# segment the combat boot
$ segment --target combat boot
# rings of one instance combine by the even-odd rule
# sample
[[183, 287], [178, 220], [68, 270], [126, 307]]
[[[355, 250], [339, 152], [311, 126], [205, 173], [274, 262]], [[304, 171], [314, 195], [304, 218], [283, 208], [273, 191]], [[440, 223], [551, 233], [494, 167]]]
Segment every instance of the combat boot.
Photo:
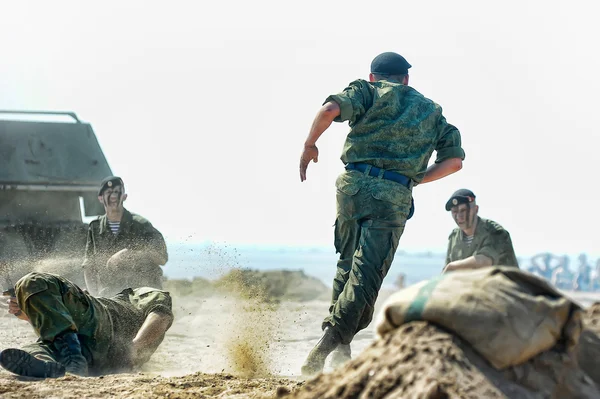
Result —
[[330, 360], [331, 367], [335, 369], [351, 359], [351, 348], [350, 344], [339, 344], [337, 348], [333, 352], [331, 356], [331, 362]]
[[65, 368], [61, 363], [41, 360], [31, 354], [21, 349], [9, 348], [0, 352], [0, 365], [7, 370], [20, 376], [40, 378], [57, 378], [65, 375]]
[[82, 355], [81, 345], [76, 333], [70, 332], [55, 338], [53, 344], [60, 354], [60, 359], [64, 366], [67, 373], [73, 374], [84, 377], [88, 375], [88, 367], [86, 358]]
[[328, 355], [341, 343], [341, 339], [336, 331], [330, 326], [324, 329], [323, 336], [309, 354], [301, 369], [303, 376], [310, 376], [318, 373], [322, 371], [324, 367], [325, 361]]

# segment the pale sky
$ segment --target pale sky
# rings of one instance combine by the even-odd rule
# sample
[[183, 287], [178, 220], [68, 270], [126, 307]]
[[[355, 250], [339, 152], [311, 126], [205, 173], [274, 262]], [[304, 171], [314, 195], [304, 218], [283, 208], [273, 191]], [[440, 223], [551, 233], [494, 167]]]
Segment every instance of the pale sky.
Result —
[[217, 2], [146, 1], [62, 2], [0, 2], [0, 109], [70, 110], [92, 125], [114, 173], [124, 178], [129, 195], [127, 208], [146, 217], [171, 240], [210, 241], [257, 244], [332, 246], [335, 215], [335, 177], [344, 170], [339, 159], [348, 124], [334, 124], [319, 141], [320, 162], [309, 166], [307, 182], [299, 183], [298, 160], [310, 125], [323, 100], [357, 78], [367, 78], [372, 57], [387, 50], [403, 54], [412, 65], [409, 84], [442, 106], [447, 120], [460, 129], [466, 154], [463, 170], [451, 177], [415, 188], [416, 216], [408, 222], [399, 247], [405, 251], [444, 250], [453, 223], [443, 204], [457, 188], [471, 188], [477, 196], [481, 214], [508, 228], [519, 256], [542, 251], [571, 254], [585, 251], [597, 257], [597, 187], [598, 107], [600, 61], [596, 2], [504, 1], [500, 2], [458, 1], [397, 2], [233, 0]]

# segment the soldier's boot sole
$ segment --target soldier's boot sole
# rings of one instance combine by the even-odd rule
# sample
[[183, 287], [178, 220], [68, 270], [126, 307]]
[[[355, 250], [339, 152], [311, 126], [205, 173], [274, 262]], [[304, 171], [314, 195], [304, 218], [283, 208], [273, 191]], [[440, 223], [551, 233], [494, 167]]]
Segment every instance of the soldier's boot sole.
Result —
[[57, 378], [65, 375], [65, 368], [62, 364], [55, 362], [45, 361], [38, 359], [29, 353], [20, 349], [10, 348], [0, 352], [0, 365], [7, 370], [15, 374], [26, 377], [47, 378]]

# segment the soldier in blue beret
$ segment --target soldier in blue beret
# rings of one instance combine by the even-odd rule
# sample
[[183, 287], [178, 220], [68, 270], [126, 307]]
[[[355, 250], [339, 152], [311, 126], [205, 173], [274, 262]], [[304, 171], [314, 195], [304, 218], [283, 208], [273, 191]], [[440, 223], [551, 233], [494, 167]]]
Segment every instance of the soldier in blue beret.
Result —
[[[350, 357], [350, 343], [357, 332], [367, 327], [372, 320], [376, 298], [383, 281], [391, 265], [407, 220], [413, 213], [412, 190], [417, 185], [440, 179], [459, 170], [464, 157], [459, 130], [447, 122], [439, 106], [408, 85], [410, 65], [404, 57], [396, 53], [386, 52], [372, 59], [369, 80], [358, 79], [352, 82], [342, 92], [328, 97], [314, 120], [305, 143], [300, 162], [300, 179], [304, 182], [309, 162], [318, 162], [317, 140], [333, 122], [349, 121], [350, 131], [346, 138], [341, 158], [346, 170], [337, 178], [337, 214], [334, 243], [339, 256], [336, 275], [333, 282], [333, 294], [329, 314], [322, 324], [323, 336], [311, 352], [302, 368], [303, 375], [311, 375], [321, 371], [328, 355], [335, 350], [333, 359], [336, 364]], [[434, 165], [427, 166], [434, 150], [437, 154]]]
[[106, 213], [89, 224], [84, 263], [83, 262], [85, 280], [89, 291], [94, 295], [109, 296], [113, 295], [128, 287], [134, 288], [146, 286], [161, 289], [163, 277], [161, 266], [165, 265], [168, 259], [167, 247], [162, 235], [147, 219], [124, 208], [124, 203], [127, 197], [123, 180], [116, 176], [110, 176], [101, 181], [98, 193], [98, 199], [104, 206]]
[[444, 272], [458, 270], [471, 269], [488, 266], [511, 266], [518, 267], [518, 262], [515, 254], [510, 235], [501, 225], [491, 220], [482, 218], [478, 216], [479, 207], [476, 203], [476, 196], [471, 190], [461, 189], [454, 192], [445, 205], [446, 211], [450, 211], [453, 219], [458, 227], [453, 230], [449, 237], [447, 253]]

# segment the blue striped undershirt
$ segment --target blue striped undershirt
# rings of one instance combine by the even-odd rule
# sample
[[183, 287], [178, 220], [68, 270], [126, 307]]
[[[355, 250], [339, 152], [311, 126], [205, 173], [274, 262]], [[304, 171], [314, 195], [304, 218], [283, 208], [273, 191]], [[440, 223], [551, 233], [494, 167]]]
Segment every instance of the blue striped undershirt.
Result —
[[108, 221], [108, 224], [110, 229], [113, 234], [118, 234], [120, 226], [120, 222], [116, 222]]
[[463, 234], [463, 241], [468, 245], [466, 246], [470, 246], [473, 240], [474, 236], [475, 235], [468, 236]]

